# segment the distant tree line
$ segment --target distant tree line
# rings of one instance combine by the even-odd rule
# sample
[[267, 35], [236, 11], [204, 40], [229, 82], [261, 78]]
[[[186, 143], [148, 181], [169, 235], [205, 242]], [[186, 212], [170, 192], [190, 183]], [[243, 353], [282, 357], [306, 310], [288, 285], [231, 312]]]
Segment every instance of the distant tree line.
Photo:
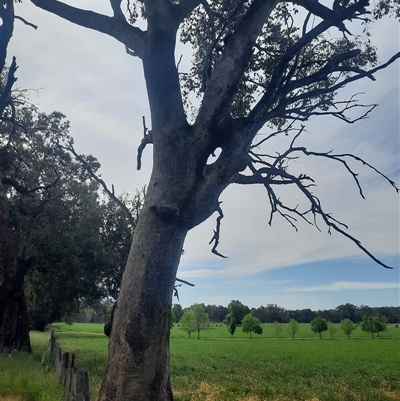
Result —
[[[170, 330], [177, 323], [180, 329], [186, 332], [191, 337], [192, 332], [197, 332], [197, 338], [200, 339], [200, 331], [207, 329], [212, 323], [207, 312], [207, 307], [203, 304], [194, 303], [190, 308], [182, 309], [180, 305], [176, 304], [171, 308], [170, 317]], [[249, 334], [250, 340], [253, 333], [260, 335], [263, 333], [262, 322], [252, 313], [255, 309], [251, 310], [239, 301], [232, 301], [227, 308], [227, 313], [223, 321], [231, 335], [232, 340], [238, 326], [241, 326], [242, 331]], [[379, 338], [381, 332], [387, 331], [388, 317], [375, 313], [374, 315], [368, 314], [363, 315], [360, 324], [362, 330], [371, 334], [373, 339], [375, 332]], [[309, 322], [300, 322], [303, 323], [309, 323], [313, 332], [318, 334], [320, 339], [322, 339], [322, 333], [327, 331], [332, 337], [338, 329], [337, 325], [326, 319], [321, 315], [318, 315]], [[358, 325], [348, 318], [343, 318], [340, 322], [340, 329], [349, 338]], [[290, 318], [286, 323], [286, 330], [293, 340], [300, 328], [299, 323], [296, 319]], [[284, 323], [275, 320], [272, 324], [277, 338], [279, 338], [284, 329]], [[369, 312], [374, 308], [369, 308]]]
[[[287, 323], [292, 319], [300, 323], [310, 323], [318, 316], [332, 323], [339, 323], [345, 319], [357, 324], [362, 322], [363, 316], [381, 316], [385, 318], [388, 323], [396, 323], [400, 322], [400, 307], [395, 307], [391, 306], [385, 307], [371, 307], [364, 305], [358, 306], [348, 303], [340, 305], [333, 309], [314, 311], [310, 309], [292, 310], [288, 310], [274, 304], [267, 304], [267, 306], [261, 306], [258, 308], [250, 308], [237, 300], [232, 300], [227, 307], [219, 305], [208, 305], [202, 304], [211, 321], [215, 323], [226, 323], [227, 318], [234, 317], [237, 325], [241, 325], [243, 318], [249, 313], [253, 316], [259, 319], [260, 323]], [[173, 309], [175, 314], [176, 322], [179, 322], [183, 314], [187, 308], [183, 309], [180, 304], [174, 304]]]

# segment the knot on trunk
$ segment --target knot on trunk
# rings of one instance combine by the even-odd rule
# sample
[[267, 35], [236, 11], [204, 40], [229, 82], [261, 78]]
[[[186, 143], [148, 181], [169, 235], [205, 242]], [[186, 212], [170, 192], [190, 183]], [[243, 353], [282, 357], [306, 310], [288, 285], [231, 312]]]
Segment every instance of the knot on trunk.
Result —
[[167, 206], [162, 206], [152, 205], [150, 208], [151, 212], [152, 212], [157, 215], [160, 219], [167, 223], [172, 223], [177, 221], [179, 217], [179, 210], [180, 209]]

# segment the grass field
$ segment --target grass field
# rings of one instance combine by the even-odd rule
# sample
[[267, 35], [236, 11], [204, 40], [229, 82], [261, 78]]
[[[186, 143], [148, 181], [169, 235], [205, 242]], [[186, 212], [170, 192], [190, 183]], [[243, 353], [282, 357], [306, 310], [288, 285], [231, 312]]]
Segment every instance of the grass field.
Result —
[[[323, 333], [323, 340], [319, 339], [317, 334], [312, 333], [308, 324], [303, 324], [293, 341], [284, 330], [280, 339], [276, 339], [273, 325], [263, 325], [264, 332], [262, 336], [253, 335], [252, 341], [239, 328], [232, 341], [225, 326], [215, 325], [208, 330], [202, 332], [200, 341], [192, 334], [192, 338], [175, 326], [171, 332], [171, 377], [176, 401], [202, 400], [207, 401], [254, 401], [258, 400], [291, 401], [386, 401], [400, 400], [400, 368], [399, 363], [400, 329], [391, 326], [380, 338], [373, 339], [358, 327], [348, 340], [339, 329], [331, 340], [328, 333]], [[55, 326], [57, 339], [63, 349], [76, 353], [79, 366], [90, 370], [93, 397], [98, 390], [104, 369], [108, 340], [102, 333], [102, 325], [86, 324], [75, 324], [71, 326], [60, 324]]]
[[[278, 340], [275, 335], [272, 324], [263, 325], [263, 336], [254, 335], [252, 341], [239, 328], [232, 341], [225, 326], [215, 325], [202, 332], [200, 342], [194, 334], [191, 338], [176, 326], [171, 331], [171, 377], [176, 401], [254, 401], [258, 400], [289, 401], [386, 401], [400, 400], [400, 329], [392, 326], [378, 338], [373, 339], [358, 328], [348, 340], [339, 329], [332, 338], [325, 332], [321, 341], [310, 329], [310, 325], [302, 323], [294, 341], [284, 330]], [[43, 368], [40, 363], [48, 342], [48, 333], [31, 332], [33, 354], [0, 355], [0, 401], [61, 401], [63, 397], [54, 373], [50, 367]], [[104, 370], [108, 340], [103, 333], [103, 325], [89, 324], [55, 324], [56, 337], [63, 349], [76, 354], [78, 366], [90, 370], [92, 401], [99, 388]]]
[[59, 401], [63, 400], [63, 394], [60, 386], [57, 381], [55, 372], [49, 367], [43, 368], [41, 365], [41, 359], [48, 346], [49, 337], [48, 333], [30, 332], [33, 353], [29, 354], [23, 353], [10, 356], [6, 354], [0, 354], [0, 400], [15, 401]]

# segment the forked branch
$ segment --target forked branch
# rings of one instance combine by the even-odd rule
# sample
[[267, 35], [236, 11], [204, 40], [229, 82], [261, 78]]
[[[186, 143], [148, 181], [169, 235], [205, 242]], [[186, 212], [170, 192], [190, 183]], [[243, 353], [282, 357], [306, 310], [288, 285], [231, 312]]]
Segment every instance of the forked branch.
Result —
[[[317, 223], [317, 217], [320, 216], [328, 228], [330, 234], [332, 229], [348, 238], [359, 248], [377, 263], [386, 268], [391, 268], [378, 259], [362, 245], [360, 241], [346, 231], [344, 231], [349, 228], [343, 223], [334, 218], [331, 214], [324, 211], [320, 201], [310, 190], [315, 184], [312, 178], [304, 174], [296, 176], [288, 172], [288, 161], [298, 158], [298, 154], [309, 156], [321, 157], [341, 163], [349, 174], [352, 176], [358, 188], [361, 197], [365, 198], [357, 173], [351, 167], [346, 159], [352, 159], [371, 169], [382, 177], [399, 193], [400, 191], [393, 180], [389, 179], [386, 175], [363, 159], [350, 153], [335, 154], [330, 151], [326, 152], [318, 152], [310, 151], [304, 147], [299, 146], [295, 146], [295, 142], [304, 130], [304, 125], [294, 137], [286, 151], [273, 157], [268, 161], [261, 157], [253, 156], [250, 152], [250, 161], [248, 167], [251, 173], [250, 175], [237, 174], [233, 182], [241, 184], [260, 184], [264, 186], [267, 192], [271, 208], [269, 224], [271, 224], [274, 214], [278, 213], [297, 231], [296, 223], [298, 218], [302, 219], [306, 222], [315, 226], [320, 230]], [[299, 210], [299, 205], [292, 207], [286, 205], [275, 193], [274, 188], [277, 185], [293, 185], [297, 187], [306, 199], [310, 206], [309, 208], [303, 211]], [[273, 137], [275, 135], [271, 134], [266, 139]], [[308, 217], [313, 215], [313, 221]], [[261, 165], [258, 169], [255, 165]]]

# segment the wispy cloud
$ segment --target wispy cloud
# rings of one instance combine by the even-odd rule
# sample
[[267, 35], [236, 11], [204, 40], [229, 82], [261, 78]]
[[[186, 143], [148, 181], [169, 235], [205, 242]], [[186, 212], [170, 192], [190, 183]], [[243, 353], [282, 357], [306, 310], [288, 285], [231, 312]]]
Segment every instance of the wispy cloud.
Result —
[[288, 292], [302, 292], [325, 291], [337, 291], [360, 290], [371, 290], [394, 289], [399, 289], [399, 283], [383, 282], [367, 282], [345, 281], [337, 281], [326, 285], [307, 287], [301, 287], [289, 288], [283, 291]]

